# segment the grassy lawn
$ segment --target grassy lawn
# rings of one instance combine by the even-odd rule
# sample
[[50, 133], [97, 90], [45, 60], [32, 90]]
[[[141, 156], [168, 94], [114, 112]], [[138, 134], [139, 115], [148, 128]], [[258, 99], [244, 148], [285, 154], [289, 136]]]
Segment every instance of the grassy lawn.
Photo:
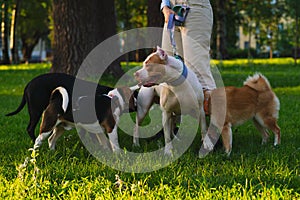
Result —
[[[200, 142], [199, 133], [190, 148], [177, 160], [168, 166], [156, 171], [145, 173], [128, 173], [110, 168], [91, 156], [82, 143], [74, 130], [65, 133], [58, 141], [56, 151], [50, 151], [45, 142], [37, 154], [33, 154], [29, 149], [33, 145], [25, 130], [29, 119], [27, 109], [12, 117], [5, 117], [4, 114], [14, 110], [20, 103], [24, 87], [32, 78], [49, 70], [49, 64], [41, 64], [14, 66], [0, 66], [0, 111], [2, 115], [0, 119], [0, 157], [1, 161], [0, 172], [0, 199], [7, 199], [257, 199], [300, 199], [300, 193], [300, 83], [300, 66], [293, 66], [293, 59], [275, 59], [271, 60], [255, 60], [250, 64], [245, 60], [224, 61], [221, 63], [217, 61], [212, 62], [220, 72], [225, 85], [241, 86], [247, 77], [255, 72], [261, 72], [267, 77], [280, 100], [281, 106], [279, 124], [282, 134], [282, 143], [278, 148], [272, 147], [274, 137], [273, 133], [267, 145], [261, 145], [261, 136], [250, 122], [233, 129], [233, 149], [230, 158], [224, 156], [222, 147], [218, 147], [206, 157], [202, 159], [198, 158], [198, 153]], [[131, 138], [120, 130], [120, 144], [126, 149], [131, 150]], [[155, 149], [163, 140], [150, 142], [142, 141], [140, 151]], [[123, 182], [121, 187], [117, 187], [115, 177], [116, 173]], [[124, 66], [124, 69], [129, 70], [140, 63], [132, 63], [128, 66]], [[100, 83], [109, 85], [114, 81], [107, 78]], [[19, 166], [24, 163], [26, 157], [31, 157], [25, 168]]]

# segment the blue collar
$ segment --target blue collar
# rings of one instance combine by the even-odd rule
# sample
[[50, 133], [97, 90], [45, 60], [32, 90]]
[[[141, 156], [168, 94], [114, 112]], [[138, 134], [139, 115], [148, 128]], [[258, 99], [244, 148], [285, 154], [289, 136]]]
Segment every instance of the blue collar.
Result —
[[182, 74], [175, 80], [167, 83], [170, 84], [172, 86], [177, 86], [181, 84], [186, 80], [188, 73], [187, 67], [186, 66], [182, 60], [181, 60], [183, 65], [183, 69]]

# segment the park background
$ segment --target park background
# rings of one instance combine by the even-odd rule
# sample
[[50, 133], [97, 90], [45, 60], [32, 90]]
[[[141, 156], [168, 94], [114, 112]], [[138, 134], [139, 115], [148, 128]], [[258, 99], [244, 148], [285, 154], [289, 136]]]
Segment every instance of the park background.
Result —
[[[0, 199], [7, 199], [300, 199], [300, 128], [298, 124], [300, 117], [300, 72], [295, 58], [299, 57], [299, 34], [298, 21], [300, 12], [298, 0], [241, 0], [237, 1], [227, 0], [211, 0], [214, 12], [213, 38], [211, 42], [213, 63], [219, 70], [225, 85], [241, 86], [248, 75], [258, 72], [263, 73], [269, 80], [281, 103], [279, 122], [282, 132], [282, 144], [277, 148], [273, 147], [272, 142], [274, 138], [273, 133], [267, 145], [261, 145], [261, 136], [250, 122], [233, 129], [233, 151], [229, 158], [223, 155], [223, 147], [218, 147], [206, 157], [202, 159], [198, 158], [200, 139], [199, 132], [192, 145], [184, 155], [168, 166], [156, 171], [145, 173], [128, 173], [116, 170], [100, 162], [87, 151], [75, 131], [66, 132], [57, 143], [57, 151], [50, 151], [45, 143], [37, 153], [29, 149], [33, 145], [25, 130], [29, 119], [26, 108], [16, 116], [8, 118], [3, 115], [14, 110], [20, 102], [24, 87], [35, 76], [51, 71], [68, 73], [75, 75], [82, 62], [93, 48], [111, 36], [126, 30], [145, 27], [163, 27], [163, 17], [159, 9], [160, 0], [138, 0], [134, 1], [124, 0], [54, 0], [50, 1], [36, 0], [1, 0], [1, 34], [0, 97], [0, 158]], [[100, 80], [101, 84], [112, 86], [123, 73], [137, 67], [152, 49], [141, 49], [126, 54], [111, 64], [105, 72], [110, 75]], [[132, 138], [119, 129], [120, 146], [129, 151], [144, 152], [155, 150], [163, 143], [163, 138], [153, 141], [141, 140], [141, 148], [132, 147]], [[120, 47], [126, 40], [125, 36], [116, 41], [115, 45]], [[136, 42], [141, 42], [146, 39], [140, 35]]]
[[[98, 0], [90, 0], [84, 3], [79, 0], [66, 0], [62, 1], [50, 0], [1, 0], [1, 60], [3, 64], [26, 62], [50, 61], [52, 65], [52, 71], [64, 72], [75, 75], [79, 67], [90, 51], [107, 38], [130, 29], [146, 27], [162, 27], [164, 22], [163, 16], [160, 10], [160, 0], [145, 1], [115, 0], [108, 1]], [[296, 58], [300, 56], [299, 41], [299, 26], [300, 6], [296, 0], [253, 0], [249, 1], [241, 0], [211, 0], [214, 13], [214, 21], [211, 44], [211, 57], [214, 59], [257, 58], [290, 57]], [[119, 77], [123, 72], [120, 66], [120, 61], [142, 61], [151, 50], [140, 49], [126, 54], [109, 66], [107, 72]], [[121, 35], [115, 45], [119, 46], [121, 51], [124, 43], [133, 41], [126, 41], [126, 35]], [[142, 43], [147, 40], [146, 35], [136, 35], [136, 43]]]

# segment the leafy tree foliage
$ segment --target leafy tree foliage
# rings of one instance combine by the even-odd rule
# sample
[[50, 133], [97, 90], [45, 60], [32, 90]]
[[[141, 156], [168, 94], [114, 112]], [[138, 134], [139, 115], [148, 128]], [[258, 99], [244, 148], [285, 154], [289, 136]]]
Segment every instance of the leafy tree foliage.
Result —
[[32, 52], [35, 46], [41, 38], [46, 38], [49, 33], [49, 25], [50, 17], [49, 13], [51, 5], [51, 0], [26, 0], [26, 2], [22, 3], [20, 12], [18, 28], [18, 32], [20, 36], [22, 43], [22, 52], [24, 61], [29, 61], [31, 57]]
[[[214, 12], [214, 23], [212, 39], [212, 52], [214, 57], [225, 58], [231, 58], [232, 51], [236, 51], [237, 47], [239, 27], [243, 27], [243, 31], [247, 36], [250, 43], [254, 35], [257, 45], [256, 53], [262, 52], [267, 50], [272, 58], [272, 51], [278, 50], [282, 52], [282, 55], [291, 56], [292, 49], [299, 49], [299, 24], [300, 6], [297, 0], [226, 0], [222, 1], [218, 0], [211, 0]], [[141, 0], [137, 1], [123, 0], [110, 1], [98, 0], [98, 3], [94, 2], [85, 3], [77, 0], [69, 2], [78, 5], [76, 10], [70, 14], [66, 13], [63, 17], [70, 16], [79, 16], [79, 19], [88, 18], [95, 21], [88, 26], [86, 30], [93, 28], [101, 39], [96, 41], [99, 42], [115, 33], [128, 29], [150, 26], [163, 27], [163, 17], [159, 8], [161, 0]], [[49, 11], [53, 2], [59, 2], [56, 0], [4, 0], [1, 2], [2, 42], [2, 61], [10, 62], [5, 54], [8, 42], [9, 33], [3, 29], [10, 30], [11, 26], [12, 12], [16, 2], [21, 2], [20, 6], [19, 19], [17, 26], [17, 36], [22, 42], [22, 52], [24, 56], [24, 61], [30, 59], [32, 50], [39, 38], [47, 36], [49, 32], [54, 26], [50, 22], [52, 17]], [[142, 60], [144, 56], [145, 52], [138, 50], [129, 54], [128, 60]], [[248, 56], [253, 56], [253, 51], [248, 50]], [[79, 30], [84, 29], [87, 24], [83, 23]], [[99, 13], [110, 13], [109, 15], [105, 14], [101, 18]], [[55, 38], [52, 34], [51, 40], [54, 45]], [[54, 23], [64, 23], [65, 19]], [[83, 43], [80, 48], [91, 43]], [[297, 57], [297, 51], [294, 51], [294, 57]], [[140, 38], [136, 40], [142, 41], [146, 38]], [[61, 0], [61, 2], [68, 2], [68, 0]], [[268, 50], [263, 48], [268, 46]], [[111, 6], [102, 6], [108, 4]]]

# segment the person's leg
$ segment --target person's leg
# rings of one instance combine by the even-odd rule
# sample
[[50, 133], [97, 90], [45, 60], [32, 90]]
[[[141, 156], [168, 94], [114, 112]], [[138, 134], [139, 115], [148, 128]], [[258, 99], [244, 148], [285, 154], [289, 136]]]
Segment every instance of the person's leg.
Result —
[[182, 35], [182, 42], [184, 54], [184, 59], [187, 66], [191, 68], [197, 75], [202, 86], [204, 90], [212, 90], [216, 88], [216, 84], [212, 75], [210, 65], [210, 57], [209, 53], [210, 49], [210, 42], [212, 29], [213, 19], [213, 15], [211, 6], [208, 0], [198, 0], [196, 4], [192, 2], [197, 0], [193, 0], [189, 1], [191, 8], [186, 20], [185, 26], [180, 28]]

